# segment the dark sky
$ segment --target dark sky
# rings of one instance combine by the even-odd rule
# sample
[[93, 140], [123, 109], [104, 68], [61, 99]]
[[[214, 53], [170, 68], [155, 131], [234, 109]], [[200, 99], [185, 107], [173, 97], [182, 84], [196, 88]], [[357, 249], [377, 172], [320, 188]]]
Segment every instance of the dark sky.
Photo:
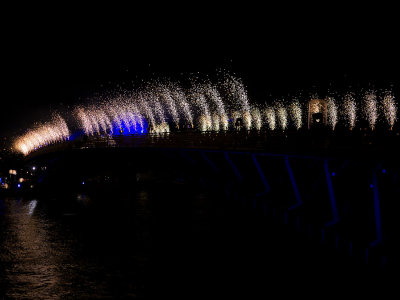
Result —
[[295, 9], [290, 15], [281, 10], [277, 17], [271, 10], [268, 14], [243, 11], [239, 6], [233, 15], [223, 9], [208, 15], [209, 10], [201, 11], [198, 15], [178, 13], [172, 15], [165, 13], [153, 14], [151, 9], [141, 11], [137, 9], [123, 13], [107, 12], [97, 15], [90, 10], [80, 11], [76, 10], [30, 13], [29, 9], [23, 12], [16, 10], [3, 22], [2, 51], [2, 83], [0, 118], [0, 135], [8, 135], [28, 126], [35, 121], [46, 120], [50, 110], [78, 103], [111, 82], [111, 86], [141, 78], [148, 78], [155, 74], [159, 76], [174, 76], [181, 73], [192, 73], [215, 74], [220, 68], [234, 73], [244, 80], [252, 97], [258, 100], [269, 94], [285, 96], [290, 93], [314, 88], [323, 90], [330, 86], [363, 85], [374, 84], [385, 86], [399, 83], [399, 64], [396, 27], [390, 16], [370, 10], [368, 15], [357, 18], [354, 11], [342, 15], [321, 13], [297, 14]]

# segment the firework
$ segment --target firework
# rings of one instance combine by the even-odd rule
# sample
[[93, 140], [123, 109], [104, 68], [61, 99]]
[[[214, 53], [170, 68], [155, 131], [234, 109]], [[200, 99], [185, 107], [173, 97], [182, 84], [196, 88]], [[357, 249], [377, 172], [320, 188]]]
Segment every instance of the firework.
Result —
[[[219, 125], [221, 124], [223, 130], [227, 130], [228, 128], [228, 118], [226, 113], [224, 104], [221, 97], [218, 92], [216, 88], [210, 85], [207, 85], [206, 87], [205, 85], [205, 89], [209, 98], [210, 98], [212, 103], [213, 103], [215, 108], [218, 113], [218, 126], [213, 126], [215, 131], [219, 131], [220, 127]], [[213, 121], [214, 124], [217, 124], [216, 121]]]
[[179, 128], [179, 124], [180, 120], [175, 101], [171, 94], [169, 90], [166, 85], [162, 85], [157, 88], [157, 91], [161, 100], [165, 105], [175, 124], [175, 128]]
[[158, 123], [155, 128], [155, 133], [160, 133], [169, 132], [169, 126], [166, 120], [165, 113], [163, 107], [159, 101], [155, 98], [153, 98], [153, 108], [156, 113], [157, 119], [158, 119]]
[[378, 116], [377, 102], [375, 93], [371, 92], [370, 92], [365, 95], [363, 103], [362, 110], [364, 117], [368, 122], [371, 129], [374, 130]]
[[148, 120], [149, 124], [149, 129], [150, 133], [157, 125], [154, 116], [153, 112], [149, 105], [146, 94], [143, 92], [137, 95], [137, 97], [138, 105], [140, 110], [147, 120]]
[[354, 127], [356, 122], [357, 117], [356, 112], [357, 112], [355, 100], [351, 94], [346, 94], [343, 101], [343, 109], [344, 119], [348, 126], [351, 131]]
[[92, 121], [90, 115], [86, 112], [84, 108], [80, 107], [79, 106], [76, 110], [75, 114], [81, 125], [86, 135], [93, 135], [93, 130]]
[[171, 94], [182, 111], [184, 116], [183, 117], [186, 121], [188, 125], [192, 128], [194, 127], [193, 120], [193, 115], [189, 104], [188, 103], [184, 93], [178, 86], [173, 86], [171, 89]]
[[287, 117], [288, 117], [287, 113], [287, 109], [285, 107], [282, 103], [278, 102], [276, 105], [276, 114], [278, 118], [280, 128], [284, 131], [287, 127], [288, 121]]
[[34, 128], [29, 130], [23, 135], [16, 139], [14, 143], [14, 149], [26, 155], [35, 150], [44, 146], [58, 142], [68, 140], [69, 136], [69, 130], [66, 123], [62, 117], [58, 115], [54, 115], [51, 122], [46, 123], [41, 125], [38, 125]]
[[302, 111], [301, 106], [298, 100], [295, 100], [290, 104], [289, 109], [290, 116], [296, 129], [299, 130], [302, 126]]
[[227, 77], [224, 83], [225, 87], [228, 89], [229, 93], [234, 109], [240, 108], [243, 121], [244, 125], [247, 130], [250, 130], [252, 126], [251, 112], [249, 111], [251, 110], [248, 99], [246, 90], [243, 84], [239, 79], [232, 77]]
[[269, 106], [265, 108], [264, 113], [267, 125], [270, 130], [275, 130], [276, 126], [276, 116], [274, 108]]
[[199, 117], [198, 118], [198, 128], [202, 131], [208, 131], [212, 130], [212, 118], [211, 116], [209, 107], [206, 96], [204, 94], [204, 90], [202, 86], [198, 85], [194, 87], [193, 88], [191, 92], [191, 96], [198, 110]]
[[214, 112], [212, 115], [212, 127], [213, 131], [214, 131], [218, 132], [220, 129], [220, 116], [216, 113]]
[[336, 102], [335, 102], [334, 98], [330, 97], [328, 97], [327, 102], [327, 110], [328, 126], [333, 130], [335, 130], [336, 125], [338, 121], [338, 115]]
[[[304, 126], [303, 112], [302, 108], [305, 104], [296, 99], [287, 105], [282, 101], [278, 101], [272, 106], [250, 103], [246, 89], [241, 80], [228, 75], [223, 82], [213, 83], [207, 79], [203, 81], [197, 78], [192, 78], [189, 87], [185, 88], [181, 83], [164, 81], [153, 81], [149, 84], [145, 84], [139, 89], [128, 92], [123, 90], [112, 97], [102, 98], [87, 105], [80, 105], [72, 110], [76, 121], [77, 129], [88, 136], [144, 133], [148, 132], [158, 134], [167, 133], [173, 128], [189, 127], [204, 131], [218, 132], [222, 130], [228, 130], [229, 122], [233, 122], [235, 129], [260, 130], [264, 123], [269, 130], [280, 129], [284, 131], [290, 126], [299, 130]], [[50, 122], [35, 126], [24, 135], [17, 139], [14, 145], [15, 149], [25, 154], [39, 148], [68, 138], [69, 132], [66, 122], [57, 114]], [[321, 100], [308, 102], [310, 114], [323, 113], [329, 127], [334, 131], [339, 122], [343, 122], [351, 130], [355, 127], [357, 120], [358, 108], [352, 94], [346, 94], [341, 102], [328, 97], [326, 101]], [[376, 94], [372, 91], [364, 94], [359, 110], [373, 131], [381, 117], [392, 129], [397, 119], [397, 105], [393, 95], [387, 91], [381, 99], [378, 107]]]
[[252, 114], [253, 125], [256, 130], [260, 130], [262, 126], [262, 119], [260, 111], [256, 106], [255, 108], [253, 108], [251, 112]]
[[103, 133], [107, 133], [108, 129], [112, 135], [112, 126], [111, 122], [109, 118], [103, 109], [99, 109], [94, 111], [94, 114], [99, 125]]
[[397, 106], [393, 95], [392, 94], [387, 92], [384, 96], [381, 102], [383, 113], [385, 117], [386, 121], [390, 127], [390, 130], [392, 130], [395, 122], [396, 122], [397, 118]]

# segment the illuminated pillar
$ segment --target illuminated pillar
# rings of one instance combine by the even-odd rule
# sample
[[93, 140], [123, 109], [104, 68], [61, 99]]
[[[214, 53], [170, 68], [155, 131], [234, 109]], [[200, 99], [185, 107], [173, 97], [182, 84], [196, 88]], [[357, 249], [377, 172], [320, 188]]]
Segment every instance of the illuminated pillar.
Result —
[[230, 158], [228, 152], [224, 152], [224, 154], [225, 158], [231, 167], [235, 174], [237, 178], [241, 181], [243, 180], [243, 178], [236, 166]]
[[333, 219], [325, 225], [327, 226], [335, 224], [339, 221], [338, 211], [337, 209], [336, 200], [334, 194], [333, 186], [332, 184], [331, 175], [329, 171], [328, 162], [328, 160], [324, 160], [324, 168], [326, 179], [330, 199], [332, 215]]
[[220, 171], [218, 169], [215, 165], [207, 156], [204, 151], [201, 151], [201, 154], [202, 156], [211, 167], [215, 172], [216, 172]]
[[267, 193], [270, 191], [270, 187], [268, 183], [261, 167], [258, 162], [255, 154], [252, 154], [252, 158], [255, 165], [259, 174], [261, 180], [266, 190], [256, 195], [259, 196], [263, 194]]
[[296, 201], [297, 203], [289, 208], [289, 209], [293, 209], [301, 205], [302, 203], [301, 197], [295, 179], [292, 168], [291, 168], [289, 160], [287, 156], [285, 158], [285, 162], [288, 173], [293, 189], [295, 196]]
[[382, 235], [381, 216], [379, 198], [378, 184], [377, 175], [377, 173], [376, 175], [377, 170], [372, 171], [372, 184], [373, 192], [374, 206], [375, 220], [376, 236], [376, 240], [371, 243], [371, 247], [381, 243], [382, 241]]

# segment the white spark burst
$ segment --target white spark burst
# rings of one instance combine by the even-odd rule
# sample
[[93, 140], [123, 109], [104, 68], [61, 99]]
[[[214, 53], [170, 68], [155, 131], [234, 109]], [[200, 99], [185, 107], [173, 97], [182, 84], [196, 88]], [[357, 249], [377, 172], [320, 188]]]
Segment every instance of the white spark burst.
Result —
[[253, 123], [253, 125], [256, 130], [260, 130], [262, 126], [262, 119], [260, 111], [257, 107], [254, 107], [251, 112]]
[[20, 152], [25, 155], [26, 155], [35, 150], [44, 146], [58, 142], [64, 141], [69, 139], [69, 130], [67, 125], [64, 119], [59, 115], [54, 115], [51, 121], [42, 125], [38, 125], [33, 128], [28, 130], [25, 134], [17, 138], [14, 143], [13, 147], [16, 151]]
[[[217, 132], [229, 129], [229, 124], [233, 121], [233, 129], [261, 130], [264, 123], [269, 130], [280, 129], [284, 131], [290, 126], [298, 130], [304, 126], [305, 121], [303, 108], [305, 104], [296, 99], [287, 104], [283, 100], [271, 105], [250, 102], [246, 88], [240, 79], [232, 76], [228, 76], [216, 84], [207, 79], [191, 78], [189, 87], [184, 83], [168, 81], [154, 81], [143, 85], [137, 90], [130, 91], [122, 90], [106, 98], [101, 97], [86, 105], [79, 105], [72, 109], [76, 122], [72, 125], [88, 136], [143, 133], [147, 132], [157, 134], [167, 133], [171, 130], [190, 127], [206, 132]], [[397, 120], [397, 104], [393, 95], [389, 92], [385, 93], [378, 104], [375, 92], [368, 92], [363, 97], [360, 107], [357, 106], [353, 94], [345, 94], [341, 103], [332, 97], [326, 98], [326, 108], [324, 101], [309, 102], [310, 112], [315, 113], [323, 112], [327, 119], [327, 124], [333, 131], [342, 120], [350, 130], [356, 126], [359, 107], [363, 118], [368, 122], [370, 128], [374, 130], [380, 118], [388, 124], [391, 130]], [[44, 146], [68, 138], [69, 134], [68, 125], [58, 114], [50, 122], [35, 126], [29, 130], [14, 143], [14, 148], [25, 154]]]
[[265, 115], [266, 123], [267, 125], [270, 130], [275, 130], [276, 128], [276, 115], [275, 111], [273, 107], [267, 106], [264, 111], [264, 117]]
[[343, 104], [343, 109], [344, 119], [347, 124], [348, 127], [351, 131], [355, 126], [355, 125], [357, 118], [357, 111], [356, 104], [354, 98], [351, 94], [346, 94], [343, 101], [342, 106]]
[[278, 102], [276, 104], [276, 114], [278, 118], [280, 128], [283, 130], [285, 130], [287, 129], [288, 121], [288, 116], [286, 107], [282, 104], [282, 103]]
[[289, 106], [289, 113], [295, 127], [298, 131], [302, 126], [302, 111], [301, 106], [298, 100], [294, 100]]
[[[221, 97], [219, 93], [216, 88], [210, 84], [209, 84], [204, 87], [204, 90], [205, 88], [207, 94], [214, 106], [219, 115], [218, 118], [219, 118], [218, 123], [218, 127], [214, 127], [214, 130], [219, 131], [220, 127], [220, 124], [223, 130], [227, 130], [228, 128], [228, 118], [225, 110], [225, 106]], [[215, 120], [213, 123], [217, 124], [216, 123]]]
[[338, 115], [336, 102], [334, 98], [330, 97], [328, 97], [327, 102], [327, 112], [328, 126], [333, 130], [335, 130], [336, 125], [338, 121]]
[[198, 109], [199, 113], [198, 122], [198, 128], [202, 131], [208, 131], [212, 130], [212, 118], [211, 116], [209, 107], [206, 96], [204, 95], [204, 91], [202, 86], [195, 86], [192, 90], [191, 94], [195, 104]]
[[88, 135], [93, 135], [94, 131], [93, 130], [92, 121], [89, 114], [86, 112], [84, 108], [80, 107], [78, 107], [75, 114], [80, 122], [85, 134]]
[[193, 116], [191, 108], [182, 89], [175, 85], [171, 87], [171, 94], [182, 111], [184, 116], [183, 117], [191, 128], [195, 127], [194, 126]]
[[394, 96], [390, 93], [386, 92], [381, 102], [383, 113], [385, 117], [386, 121], [390, 127], [390, 130], [392, 130], [395, 123], [397, 119], [397, 107]]
[[159, 97], [164, 104], [172, 118], [175, 124], [175, 128], [179, 128], [179, 124], [180, 120], [177, 108], [175, 102], [174, 98], [171, 95], [170, 91], [166, 85], [161, 85], [157, 87], [157, 92], [159, 95]]
[[366, 93], [365, 97], [364, 97], [362, 109], [364, 117], [368, 122], [369, 126], [373, 131], [375, 127], [377, 119], [378, 119], [378, 113], [376, 95], [374, 92], [368, 92], [370, 93]]
[[234, 108], [240, 107], [243, 121], [244, 125], [247, 130], [250, 130], [252, 126], [251, 110], [248, 99], [247, 92], [242, 82], [237, 78], [231, 77], [227, 77], [224, 83], [225, 87], [228, 89], [232, 103]]

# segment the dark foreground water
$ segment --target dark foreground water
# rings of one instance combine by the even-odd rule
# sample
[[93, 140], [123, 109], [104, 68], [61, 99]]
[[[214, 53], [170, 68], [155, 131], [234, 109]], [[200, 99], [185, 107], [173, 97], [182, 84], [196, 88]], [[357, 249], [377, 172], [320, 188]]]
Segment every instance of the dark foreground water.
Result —
[[[350, 287], [358, 293], [368, 291], [371, 282], [376, 283], [369, 275], [360, 277], [365, 271], [360, 267], [348, 268], [348, 262], [303, 236], [283, 228], [279, 221], [260, 216], [255, 212], [247, 210], [233, 199], [224, 199], [223, 195], [206, 193], [201, 190], [178, 183], [166, 185], [146, 185], [135, 188], [132, 192], [99, 199], [81, 199], [77, 205], [54, 205], [58, 199], [48, 200], [12, 197], [0, 199], [0, 298], [11, 299], [34, 299], [157, 298], [228, 298], [239, 295], [246, 298], [263, 295], [297, 296], [302, 295], [329, 295], [336, 292], [343, 292]], [[361, 284], [357, 284], [358, 279], [362, 279]]]

